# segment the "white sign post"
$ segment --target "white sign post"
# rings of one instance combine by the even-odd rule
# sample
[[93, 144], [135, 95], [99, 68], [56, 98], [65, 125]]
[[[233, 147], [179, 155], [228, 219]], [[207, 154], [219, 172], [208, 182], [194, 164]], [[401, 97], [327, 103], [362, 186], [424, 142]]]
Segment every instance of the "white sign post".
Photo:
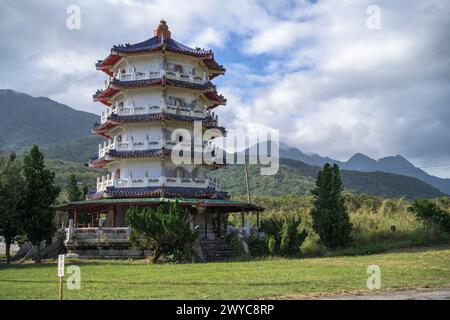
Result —
[[63, 280], [64, 276], [65, 260], [65, 256], [64, 254], [60, 254], [59, 256], [58, 254], [58, 276], [60, 280], [59, 296], [59, 300], [62, 300], [63, 296]]

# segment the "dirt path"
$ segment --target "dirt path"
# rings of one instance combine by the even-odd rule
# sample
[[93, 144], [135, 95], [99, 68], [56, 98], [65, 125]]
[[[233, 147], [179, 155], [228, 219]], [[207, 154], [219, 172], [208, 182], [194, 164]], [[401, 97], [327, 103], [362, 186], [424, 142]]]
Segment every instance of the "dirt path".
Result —
[[450, 300], [450, 284], [449, 286], [439, 287], [431, 287], [410, 289], [394, 290], [385, 290], [369, 292], [354, 292], [334, 294], [306, 295], [277, 297], [274, 299], [293, 300]]

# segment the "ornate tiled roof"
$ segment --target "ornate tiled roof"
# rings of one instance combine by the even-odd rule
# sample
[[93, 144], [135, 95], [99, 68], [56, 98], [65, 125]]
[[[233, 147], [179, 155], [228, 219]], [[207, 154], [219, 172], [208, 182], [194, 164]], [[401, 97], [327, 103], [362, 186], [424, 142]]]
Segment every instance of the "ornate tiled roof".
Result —
[[111, 54], [103, 60], [99, 60], [96, 64], [97, 68], [110, 74], [108, 67], [112, 66], [120, 60], [120, 56], [126, 54], [132, 54], [159, 51], [168, 51], [192, 56], [201, 58], [208, 68], [213, 71], [213, 77], [226, 71], [224, 67], [220, 65], [214, 60], [214, 56], [211, 50], [206, 50], [198, 48], [192, 48], [178, 42], [171, 38], [171, 34], [165, 21], [161, 21], [154, 33], [153, 37], [139, 43], [131, 44], [114, 45], [111, 49]]
[[183, 115], [174, 114], [163, 112], [159, 113], [149, 114], [131, 115], [127, 115], [123, 116], [115, 114], [114, 113], [109, 116], [108, 117], [106, 122], [102, 124], [98, 123], [99, 122], [94, 123], [92, 130], [95, 133], [100, 133], [108, 130], [122, 123], [137, 122], [165, 121], [180, 121], [187, 122], [202, 121], [204, 125], [208, 128], [216, 128], [225, 134], [226, 131], [224, 127], [218, 127], [215, 122], [213, 118], [209, 116], [205, 118], [201, 117], [194, 117]]
[[108, 163], [109, 163], [113, 160], [106, 160], [104, 157], [100, 158], [97, 157], [96, 159], [91, 159], [88, 164], [89, 164], [90, 167], [102, 167]]
[[170, 155], [171, 151], [163, 148], [162, 148], [157, 149], [141, 150], [127, 151], [109, 150], [107, 153], [108, 156], [112, 158], [122, 159], [125, 158], [148, 158], [166, 156]]
[[155, 86], [167, 86], [165, 85], [181, 88], [186, 88], [204, 91], [204, 95], [209, 99], [214, 102], [213, 107], [221, 104], [225, 104], [226, 100], [223, 96], [218, 94], [214, 85], [210, 82], [203, 84], [201, 84], [185, 81], [169, 79], [164, 76], [160, 78], [156, 78], [139, 80], [122, 81], [118, 79], [113, 79], [105, 90], [97, 90], [93, 96], [93, 100], [102, 102], [109, 105], [108, 98], [116, 94], [121, 88], [137, 88]]
[[117, 198], [125, 198], [148, 197], [189, 197], [200, 198], [221, 199], [225, 199], [229, 198], [228, 193], [224, 192], [219, 192], [212, 188], [198, 188], [176, 187], [137, 187], [125, 188], [107, 187], [106, 191], [104, 192], [104, 196], [108, 197]]
[[114, 45], [111, 52], [124, 53], [133, 53], [150, 52], [163, 49], [175, 52], [194, 56], [199, 57], [210, 57], [213, 51], [209, 50], [206, 50], [198, 48], [194, 49], [180, 43], [171, 38], [159, 38], [158, 36], [154, 36], [154, 37], [138, 43], [134, 44]]
[[204, 83], [206, 84], [201, 84], [185, 81], [169, 79], [165, 77], [156, 78], [140, 80], [136, 80], [122, 81], [118, 79], [114, 79], [111, 83], [112, 88], [123, 88], [140, 87], [144, 87], [156, 85], [167, 85], [184, 88], [189, 88], [201, 90], [215, 89], [215, 86], [210, 82]]

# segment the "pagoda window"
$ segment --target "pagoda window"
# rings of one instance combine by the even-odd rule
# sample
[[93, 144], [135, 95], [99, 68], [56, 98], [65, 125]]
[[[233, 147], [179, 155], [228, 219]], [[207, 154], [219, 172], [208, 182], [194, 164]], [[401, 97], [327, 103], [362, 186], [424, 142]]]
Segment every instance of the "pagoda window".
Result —
[[177, 72], [183, 73], [183, 67], [181, 65], [177, 64], [174, 66], [174, 71]]
[[114, 178], [116, 179], [120, 179], [120, 169], [118, 169], [115, 171]]
[[174, 106], [180, 107], [184, 107], [185, 103], [184, 99], [182, 98], [175, 97], [171, 96], [168, 96], [167, 99], [168, 104]]
[[165, 167], [164, 172], [166, 177], [176, 177], [177, 171], [176, 173], [176, 168], [169, 167]]
[[122, 135], [118, 135], [117, 138], [117, 140], [119, 143], [122, 142]]
[[192, 174], [192, 179], [197, 182], [204, 182], [207, 178], [207, 177], [206, 173], [204, 169], [200, 167], [197, 167], [193, 169]]
[[180, 72], [178, 73], [183, 73], [183, 66], [179, 64], [175, 64], [169, 63], [168, 66], [168, 71], [173, 73]]
[[176, 170], [176, 177], [179, 178], [184, 179], [189, 178], [189, 173], [185, 168], [181, 167], [177, 167]]

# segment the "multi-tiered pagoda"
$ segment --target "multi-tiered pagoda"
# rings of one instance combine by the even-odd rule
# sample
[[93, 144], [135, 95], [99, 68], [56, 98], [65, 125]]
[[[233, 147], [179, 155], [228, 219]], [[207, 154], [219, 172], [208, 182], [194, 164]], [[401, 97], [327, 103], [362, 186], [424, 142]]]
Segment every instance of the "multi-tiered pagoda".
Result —
[[[208, 141], [194, 141], [194, 123], [201, 123], [201, 130], [214, 129], [223, 134], [226, 130], [219, 125], [217, 115], [211, 110], [226, 103], [226, 99], [218, 93], [211, 80], [225, 73], [225, 68], [217, 63], [211, 51], [186, 46], [174, 40], [165, 21], [161, 21], [151, 38], [139, 43], [114, 46], [107, 57], [96, 64], [97, 69], [103, 71], [107, 76], [104, 89], [96, 91], [94, 101], [103, 103], [108, 109], [102, 114], [100, 123], [95, 124], [92, 131], [106, 139], [99, 147], [98, 154], [90, 160], [89, 166], [105, 169], [105, 175], [97, 179], [96, 191], [85, 201], [71, 203], [60, 208], [72, 212], [74, 228], [88, 225], [92, 228], [98, 227], [104, 216], [105, 224], [103, 230], [126, 228], [125, 213], [129, 206], [151, 206], [176, 199], [180, 204], [194, 208], [193, 226], [199, 226], [201, 239], [213, 239], [219, 237], [224, 222], [220, 223], [220, 214], [226, 212], [239, 212], [260, 210], [251, 204], [231, 201], [226, 193], [221, 190], [219, 181], [209, 176], [210, 170], [224, 165], [223, 160], [208, 163], [195, 161], [188, 163], [175, 164], [172, 158], [172, 151], [175, 146], [189, 143], [193, 157], [199, 154], [194, 151], [207, 145]], [[181, 128], [190, 133], [191, 138], [175, 133]], [[210, 216], [218, 217], [219, 224], [214, 229]], [[79, 218], [81, 213], [88, 213], [89, 219], [85, 214], [82, 226]]]

